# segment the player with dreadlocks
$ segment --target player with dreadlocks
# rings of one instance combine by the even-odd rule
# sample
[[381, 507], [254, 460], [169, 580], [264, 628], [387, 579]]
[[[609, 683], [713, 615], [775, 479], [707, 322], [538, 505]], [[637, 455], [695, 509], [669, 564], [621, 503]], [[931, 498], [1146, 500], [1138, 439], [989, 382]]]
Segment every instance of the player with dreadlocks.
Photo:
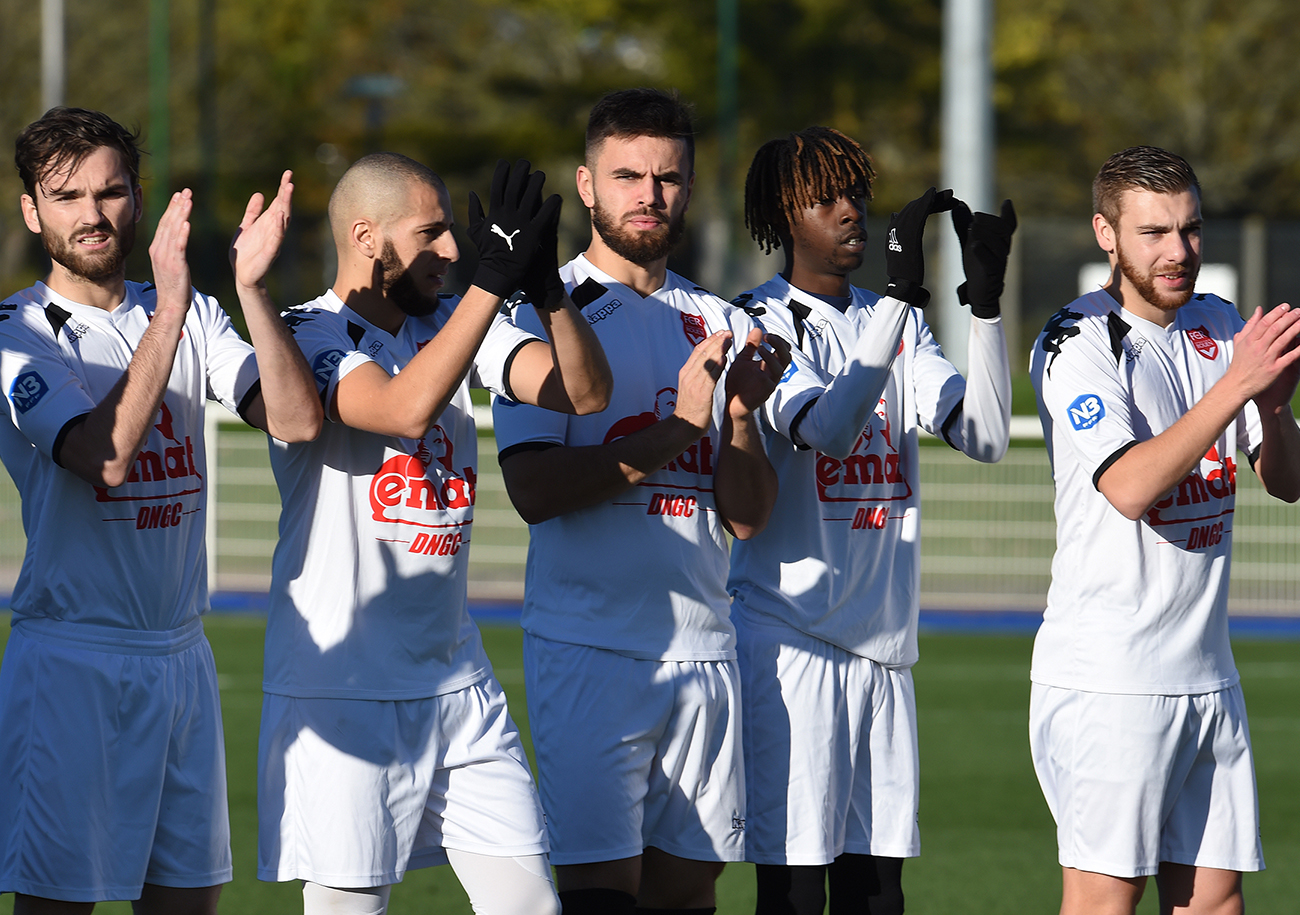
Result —
[[[771, 522], [757, 537], [733, 545], [730, 580], [742, 681], [747, 798], [746, 853], [757, 866], [759, 915], [819, 915], [826, 904], [828, 878], [832, 913], [847, 903], [872, 915], [903, 912], [902, 859], [919, 854], [917, 731], [911, 668], [916, 661], [920, 554], [918, 426], [980, 462], [998, 461], [1009, 441], [1010, 375], [998, 303], [1015, 218], [1008, 201], [1001, 216], [972, 213], [948, 191], [929, 190], [890, 219], [886, 260], [890, 282], [885, 297], [851, 286], [849, 275], [864, 262], [866, 206], [875, 172], [860, 144], [832, 128], [814, 127], [765, 144], [755, 156], [746, 181], [746, 223], [761, 247], [785, 253], [782, 273], [736, 300], [772, 333], [786, 338], [801, 352], [763, 408], [761, 429], [781, 486]], [[927, 302], [921, 244], [926, 218], [950, 209], [962, 243], [967, 280], [959, 293], [972, 305], [970, 383], [945, 359], [920, 310]]]

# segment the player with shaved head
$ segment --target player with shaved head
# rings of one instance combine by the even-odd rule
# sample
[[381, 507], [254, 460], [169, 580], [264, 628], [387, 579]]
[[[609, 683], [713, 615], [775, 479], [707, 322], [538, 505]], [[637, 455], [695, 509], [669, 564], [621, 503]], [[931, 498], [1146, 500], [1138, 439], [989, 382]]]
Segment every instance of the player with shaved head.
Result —
[[12, 597], [12, 627], [0, 675], [0, 893], [15, 892], [14, 913], [86, 913], [102, 900], [131, 900], [138, 913], [212, 913], [231, 870], [223, 739], [215, 664], [200, 621], [208, 606], [205, 530], [209, 479], [204, 449], [205, 405], [209, 397], [280, 440], [311, 440], [323, 420], [310, 372], [262, 284], [287, 229], [293, 185], [287, 171], [269, 207], [259, 193], [250, 200], [231, 251], [235, 285], [255, 349], [241, 339], [216, 301], [192, 289], [186, 255], [193, 201], [188, 188], [173, 195], [149, 246], [153, 284], [126, 281], [126, 264], [143, 210], [137, 137], [100, 111], [57, 107], [22, 131], [14, 156], [24, 187], [21, 214], [52, 260], [46, 278], [0, 303], [0, 456], [21, 494], [27, 551]]
[[[757, 864], [758, 915], [821, 915], [829, 895], [831, 912], [903, 913], [902, 861], [919, 853], [917, 722], [911, 668], [918, 660], [920, 481], [918, 430], [924, 429], [977, 461], [1000, 460], [1009, 442], [1010, 372], [998, 305], [1013, 220], [971, 212], [948, 192], [929, 191], [890, 220], [887, 242], [889, 287], [883, 297], [851, 285], [850, 274], [864, 263], [866, 206], [876, 172], [860, 144], [831, 127], [813, 127], [764, 144], [754, 157], [746, 179], [745, 219], [759, 246], [785, 255], [781, 273], [735, 300], [770, 332], [790, 339], [807, 360], [794, 363], [761, 413], [767, 451], [781, 482], [771, 524], [754, 539], [733, 543], [730, 579], [745, 704], [745, 756], [748, 797], [747, 858]], [[971, 306], [969, 380], [945, 359], [920, 309], [930, 297], [923, 286], [922, 235], [929, 214], [950, 208], [964, 243], [967, 284], [961, 289]]]
[[1150, 877], [1156, 877], [1160, 912], [1234, 914], [1244, 911], [1242, 872], [1263, 869], [1250, 733], [1229, 637], [1227, 605], [1239, 450], [1270, 495], [1292, 503], [1300, 499], [1300, 435], [1291, 406], [1300, 373], [1300, 312], [1284, 303], [1244, 321], [1233, 304], [1195, 289], [1202, 251], [1201, 187], [1189, 162], [1168, 150], [1143, 145], [1116, 152], [1094, 179], [1094, 234], [1112, 269], [1106, 286], [1079, 297], [1049, 319], [1032, 350], [1030, 368], [1054, 479], [1057, 545], [1044, 620], [1035, 637], [1031, 674], [1030, 737], [1034, 766], [1057, 827], [1058, 859], [1062, 869], [1062, 915], [1134, 913]]
[[[272, 443], [271, 459], [282, 496], [281, 536], [275, 553], [266, 646], [259, 776], [259, 878], [302, 881], [306, 915], [385, 912], [390, 889], [410, 869], [450, 862], [479, 915], [558, 912], [540, 807], [520, 740], [466, 607], [466, 580], [477, 472], [476, 433], [468, 387], [473, 384], [549, 409], [578, 414], [604, 409], [610, 393], [609, 367], [595, 336], [565, 294], [555, 265], [560, 198], [541, 199], [544, 176], [524, 163], [497, 165], [487, 215], [471, 193], [469, 234], [478, 248], [478, 267], [463, 299], [441, 293], [448, 269], [458, 258], [451, 201], [443, 181], [425, 166], [399, 154], [375, 152], [352, 164], [331, 196], [329, 211], [338, 260], [337, 280], [323, 296], [286, 314], [313, 372], [329, 422], [315, 443]], [[500, 314], [503, 297], [526, 289], [538, 315], [540, 336], [520, 331]]]

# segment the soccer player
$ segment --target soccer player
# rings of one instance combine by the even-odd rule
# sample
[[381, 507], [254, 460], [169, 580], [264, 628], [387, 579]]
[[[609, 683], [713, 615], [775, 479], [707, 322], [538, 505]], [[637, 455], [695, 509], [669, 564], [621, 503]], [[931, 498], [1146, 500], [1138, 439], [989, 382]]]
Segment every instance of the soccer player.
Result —
[[616, 374], [612, 404], [600, 415], [567, 419], [500, 397], [493, 407], [501, 464], [510, 497], [531, 528], [523, 619], [529, 714], [560, 893], [566, 915], [631, 912], [633, 907], [713, 911], [715, 881], [725, 862], [743, 858], [744, 793], [734, 636], [725, 586], [727, 563], [724, 529], [743, 540], [762, 530], [776, 494], [776, 478], [764, 454], [753, 412], [772, 391], [782, 365], [745, 313], [667, 270], [667, 258], [682, 229], [694, 179], [691, 113], [674, 95], [635, 88], [605, 95], [589, 114], [585, 163], [577, 171], [578, 192], [591, 213], [593, 232], [587, 252], [561, 268], [566, 288], [601, 340]]
[[[486, 216], [471, 194], [470, 233], [480, 255], [472, 286], [463, 298], [440, 294], [448, 268], [458, 259], [449, 193], [438, 175], [401, 154], [375, 153], [355, 162], [338, 182], [328, 205], [339, 265], [333, 288], [285, 317], [314, 371], [329, 421], [316, 442], [270, 445], [283, 506], [267, 629], [259, 772], [259, 878], [303, 881], [306, 914], [385, 912], [391, 886], [408, 870], [450, 862], [479, 915], [558, 912], [540, 806], [518, 735], [465, 602], [477, 472], [477, 439], [468, 385], [481, 385], [531, 404], [568, 412], [598, 411], [608, 402], [609, 369], [595, 336], [565, 295], [556, 269], [559, 196], [542, 203], [543, 174], [499, 163]], [[530, 287], [543, 339], [516, 329], [500, 314], [502, 297]]]
[[1300, 497], [1300, 436], [1289, 405], [1300, 373], [1300, 312], [1283, 305], [1243, 321], [1230, 302], [1194, 290], [1201, 259], [1201, 190], [1187, 161], [1161, 148], [1135, 147], [1116, 153], [1102, 166], [1093, 183], [1094, 233], [1113, 271], [1107, 285], [1074, 301], [1049, 319], [1032, 352], [1031, 371], [1054, 477], [1057, 545], [1045, 617], [1034, 644], [1030, 728], [1033, 763], [1057, 828], [1064, 913], [1133, 913], [1150, 875], [1156, 876], [1161, 912], [1238, 913], [1243, 910], [1241, 872], [1262, 869], [1256, 792], [1247, 719], [1229, 640], [1227, 605], [1238, 448], [1270, 494], [1290, 502]]
[[[757, 865], [758, 915], [821, 915], [829, 876], [831, 912], [902, 913], [902, 859], [919, 854], [917, 728], [911, 667], [917, 661], [920, 499], [918, 426], [979, 461], [998, 461], [1009, 444], [1010, 376], [999, 302], [1014, 216], [972, 215], [948, 193], [930, 191], [891, 220], [887, 258], [891, 283], [884, 297], [850, 285], [849, 275], [864, 262], [866, 209], [875, 172], [860, 144], [830, 127], [813, 127], [763, 145], [755, 156], [746, 179], [746, 224], [764, 250], [781, 249], [785, 266], [775, 278], [735, 299], [771, 333], [795, 342], [813, 368], [794, 364], [760, 414], [768, 453], [780, 480], [778, 500], [764, 532], [733, 544], [730, 580], [744, 698], [744, 744], [748, 806], [746, 852]], [[922, 233], [929, 214], [952, 208], [964, 237], [968, 281], [962, 292], [971, 306], [969, 383], [944, 357], [918, 307], [924, 305]]]
[[5, 393], [0, 454], [21, 495], [27, 548], [12, 600], [13, 626], [0, 675], [0, 890], [17, 893], [14, 912], [88, 912], [96, 901], [130, 899], [139, 913], [214, 913], [221, 886], [231, 875], [222, 730], [215, 668], [200, 618], [208, 607], [205, 531], [208, 485], [203, 432], [205, 400], [216, 399], [256, 426], [287, 440], [314, 438], [323, 418], [308, 368], [262, 285], [288, 224], [292, 186], [286, 171], [277, 196], [263, 213], [261, 194], [250, 200], [231, 251], [236, 287], [256, 351], [241, 339], [216, 301], [191, 289], [186, 254], [192, 199], [189, 189], [173, 195], [149, 247], [155, 283], [126, 282], [125, 265], [143, 209], [137, 137], [100, 112], [57, 107], [26, 128], [17, 140], [15, 160], [25, 189], [20, 203], [27, 228], [39, 234], [53, 264], [44, 280], [0, 303], [0, 382]]

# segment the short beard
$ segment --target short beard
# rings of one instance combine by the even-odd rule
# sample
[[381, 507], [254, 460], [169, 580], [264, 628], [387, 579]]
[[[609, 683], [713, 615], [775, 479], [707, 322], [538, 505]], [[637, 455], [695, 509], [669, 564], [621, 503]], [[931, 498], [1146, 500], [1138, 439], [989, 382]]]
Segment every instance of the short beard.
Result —
[[382, 290], [386, 297], [408, 316], [422, 317], [432, 314], [438, 308], [438, 300], [436, 296], [430, 297], [419, 292], [409, 272], [408, 266], [402, 263], [391, 240], [385, 240], [381, 252], [380, 260], [382, 268]]
[[1162, 311], [1169, 312], [1176, 311], [1188, 302], [1195, 293], [1195, 283], [1199, 270], [1199, 264], [1184, 271], [1189, 280], [1189, 288], [1183, 291], [1169, 292], [1158, 289], [1155, 283], [1155, 275], [1140, 273], [1130, 260], [1126, 257], [1122, 249], [1117, 244], [1116, 251], [1118, 263], [1123, 275], [1146, 302]]
[[[638, 266], [644, 267], [666, 258], [680, 240], [685, 230], [685, 213], [681, 214], [649, 232], [640, 232], [625, 228], [613, 218], [597, 199], [591, 211], [592, 224], [598, 234], [609, 249], [622, 258]], [[659, 215], [646, 210], [633, 215]]]
[[65, 240], [45, 231], [43, 225], [40, 236], [44, 249], [51, 259], [63, 267], [72, 275], [88, 283], [97, 283], [124, 275], [124, 266], [127, 257], [133, 248], [135, 239], [135, 222], [127, 221], [120, 234], [110, 225], [106, 224], [96, 227], [94, 233], [106, 233], [114, 244], [102, 252], [88, 253], [79, 250], [76, 240]]

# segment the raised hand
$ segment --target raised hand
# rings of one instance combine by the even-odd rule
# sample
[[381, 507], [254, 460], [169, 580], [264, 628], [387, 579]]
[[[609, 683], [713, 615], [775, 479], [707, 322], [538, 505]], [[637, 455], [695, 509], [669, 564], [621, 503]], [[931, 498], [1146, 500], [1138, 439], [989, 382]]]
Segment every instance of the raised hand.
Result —
[[159, 222], [149, 249], [159, 307], [165, 304], [188, 309], [191, 298], [191, 278], [186, 253], [191, 227], [189, 220], [192, 210], [192, 191], [187, 188], [174, 194]]
[[702, 433], [712, 424], [714, 392], [726, 366], [726, 357], [733, 335], [728, 329], [714, 333], [697, 345], [679, 371], [679, 382], [674, 415], [688, 423]]
[[291, 218], [292, 172], [287, 170], [282, 174], [278, 193], [263, 212], [264, 196], [259, 192], [252, 195], [231, 244], [229, 255], [237, 286], [260, 287], [277, 257]]
[[790, 360], [790, 346], [783, 338], [765, 335], [760, 328], [752, 328], [749, 333], [744, 346], [727, 372], [725, 388], [729, 413], [733, 419], [738, 419], [758, 409], [773, 392]]
[[492, 181], [488, 212], [485, 217], [478, 195], [472, 191], [469, 196], [469, 236], [478, 249], [479, 262], [471, 284], [504, 299], [522, 286], [541, 238], [558, 216], [561, 200], [557, 194], [542, 203], [541, 194], [545, 179], [544, 172], [530, 172], [530, 162], [520, 159], [512, 167], [504, 160], [499, 161]]
[[1004, 290], [1005, 273], [1011, 246], [1011, 237], [1017, 226], [1017, 220], [1011, 200], [1003, 200], [999, 216], [981, 212], [972, 214], [967, 206], [959, 200], [952, 211], [953, 224], [961, 247], [963, 267], [966, 279], [957, 289], [959, 301], [964, 305], [970, 305], [973, 315], [983, 318], [992, 318], [1000, 315], [1000, 298]]
[[535, 308], [545, 311], [553, 311], [558, 308], [565, 295], [564, 284], [559, 274], [558, 251], [558, 232], [561, 210], [562, 198], [556, 193], [542, 205], [548, 215], [546, 222], [540, 225], [538, 243], [522, 283], [522, 290]]
[[1262, 412], [1278, 412], [1290, 404], [1300, 377], [1300, 310], [1283, 303], [1266, 313], [1258, 308], [1234, 338], [1234, 353], [1229, 373], [1236, 375]]
[[930, 301], [930, 293], [923, 288], [924, 274], [923, 235], [926, 221], [931, 214], [953, 209], [959, 202], [954, 198], [951, 190], [938, 191], [932, 186], [922, 195], [905, 206], [901, 212], [893, 213], [888, 226], [886, 244], [886, 265], [889, 282], [886, 294], [917, 307], [924, 307]]

